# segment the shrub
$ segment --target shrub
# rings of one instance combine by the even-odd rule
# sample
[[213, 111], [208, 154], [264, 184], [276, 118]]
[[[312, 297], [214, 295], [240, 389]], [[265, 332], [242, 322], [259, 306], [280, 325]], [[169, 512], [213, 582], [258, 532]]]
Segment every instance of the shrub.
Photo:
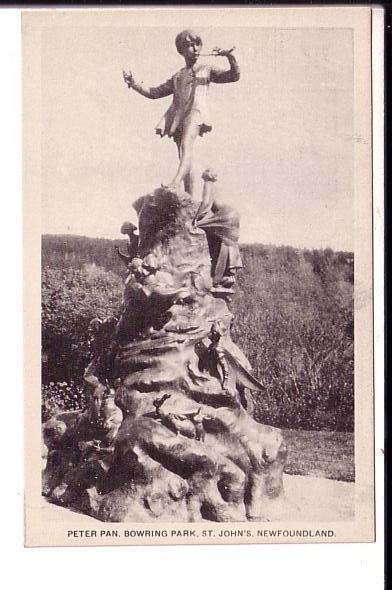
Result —
[[93, 264], [83, 266], [81, 270], [71, 268], [63, 269], [43, 269], [42, 278], [42, 351], [43, 355], [42, 376], [43, 383], [80, 380], [84, 370], [89, 360], [87, 341], [87, 330], [89, 322], [95, 317], [103, 319], [110, 315], [119, 315], [122, 297], [122, 280], [118, 275], [104, 270]]
[[[315, 273], [312, 257], [291, 248], [249, 248], [242, 250], [246, 270], [239, 276], [238, 293], [232, 305], [235, 319], [233, 336], [250, 360], [256, 375], [266, 386], [266, 393], [255, 399], [256, 415], [260, 421], [291, 428], [351, 430], [353, 426], [354, 401], [353, 380], [353, 285], [345, 280], [346, 269], [335, 263], [335, 255], [328, 253], [329, 263], [323, 267], [323, 272]], [[316, 256], [324, 260], [319, 251]]]
[[65, 382], [57, 382], [59, 383], [50, 382], [42, 385], [42, 397], [41, 418], [43, 422], [60, 412], [84, 409], [86, 401], [84, 391], [81, 384], [78, 385], [75, 381], [71, 380], [69, 383]]

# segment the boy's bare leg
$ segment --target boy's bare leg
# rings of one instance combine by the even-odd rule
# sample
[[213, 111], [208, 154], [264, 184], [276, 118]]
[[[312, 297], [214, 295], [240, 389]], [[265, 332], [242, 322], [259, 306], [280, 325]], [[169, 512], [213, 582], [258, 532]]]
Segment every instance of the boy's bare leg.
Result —
[[184, 127], [179, 150], [180, 162], [176, 175], [170, 184], [172, 186], [179, 186], [184, 180], [185, 188], [192, 195], [193, 187], [192, 158], [193, 152], [193, 147], [195, 140], [199, 133], [199, 117], [197, 113], [194, 115], [190, 115]]
[[194, 188], [195, 182], [195, 175], [193, 167], [191, 169], [185, 177], [184, 180], [184, 188], [187, 193], [191, 195], [193, 195]]

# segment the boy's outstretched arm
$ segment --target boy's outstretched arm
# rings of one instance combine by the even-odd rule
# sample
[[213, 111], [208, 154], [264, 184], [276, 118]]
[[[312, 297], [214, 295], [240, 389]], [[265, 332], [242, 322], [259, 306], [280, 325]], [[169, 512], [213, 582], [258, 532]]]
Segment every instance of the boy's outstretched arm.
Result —
[[131, 72], [127, 73], [123, 70], [123, 77], [126, 84], [131, 88], [143, 96], [152, 99], [156, 99], [165, 97], [171, 95], [173, 92], [173, 83], [172, 79], [167, 80], [166, 82], [156, 87], [145, 88], [140, 84], [135, 81]]
[[239, 80], [240, 76], [240, 70], [237, 62], [235, 57], [232, 53], [234, 48], [227, 50], [223, 50], [218, 48], [214, 48], [214, 54], [221, 56], [226, 56], [229, 62], [230, 66], [230, 70], [221, 70], [213, 68], [211, 70], [211, 81], [215, 83], [224, 83], [235, 82]]

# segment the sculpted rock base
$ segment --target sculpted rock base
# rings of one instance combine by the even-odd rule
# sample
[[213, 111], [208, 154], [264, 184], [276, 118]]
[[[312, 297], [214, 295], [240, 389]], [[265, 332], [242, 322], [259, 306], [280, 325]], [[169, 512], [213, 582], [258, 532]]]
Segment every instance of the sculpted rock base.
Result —
[[[139, 241], [136, 251], [126, 259], [129, 272], [125, 283], [123, 312], [118, 322], [105, 323], [105, 338], [92, 338], [94, 357], [86, 370], [85, 379], [89, 402], [86, 411], [60, 414], [43, 425], [46, 465], [43, 476], [43, 493], [54, 502], [75, 507], [103, 521], [118, 522], [196, 522], [204, 519], [222, 522], [270, 519], [270, 502], [283, 494], [282, 479], [286, 450], [280, 430], [254, 422], [249, 412], [250, 390], [262, 394], [263, 387], [251, 374], [250, 364], [230, 338], [231, 314], [224, 296], [212, 281], [210, 245], [205, 232], [194, 223], [198, 207], [188, 194], [159, 189], [134, 203], [139, 216]], [[214, 242], [214, 251], [219, 256], [219, 239]]]

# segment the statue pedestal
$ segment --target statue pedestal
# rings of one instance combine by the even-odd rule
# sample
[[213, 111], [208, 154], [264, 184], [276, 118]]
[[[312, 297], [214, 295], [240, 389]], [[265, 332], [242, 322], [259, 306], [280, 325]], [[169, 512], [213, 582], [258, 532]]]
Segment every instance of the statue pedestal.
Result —
[[256, 422], [247, 411], [247, 391], [252, 390], [262, 394], [262, 386], [251, 376], [249, 362], [229, 337], [232, 315], [220, 290], [213, 286], [209, 245], [205, 232], [193, 224], [199, 206], [188, 194], [158, 188], [154, 193], [141, 198], [134, 204], [139, 216], [139, 243], [136, 255], [130, 262], [124, 292], [124, 308], [121, 318], [106, 341], [102, 339], [86, 372], [89, 405], [86, 411], [60, 414], [42, 426], [48, 455], [44, 478], [44, 493], [55, 502], [74, 507], [106, 522], [196, 522], [204, 519], [225, 522], [268, 519], [268, 504], [282, 494], [282, 478], [286, 449], [279, 430]]

